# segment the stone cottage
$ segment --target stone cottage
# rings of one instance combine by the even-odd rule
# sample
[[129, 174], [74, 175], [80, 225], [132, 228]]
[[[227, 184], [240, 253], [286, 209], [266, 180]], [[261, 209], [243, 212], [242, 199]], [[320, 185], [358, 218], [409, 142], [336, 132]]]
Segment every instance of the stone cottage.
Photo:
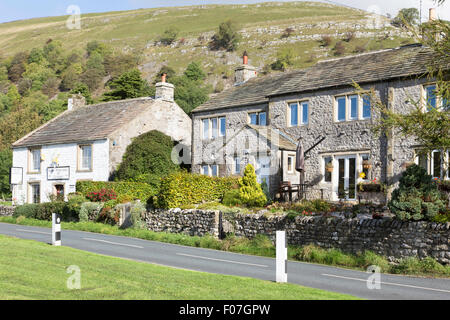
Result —
[[[435, 96], [436, 84], [427, 77], [427, 66], [433, 55], [430, 49], [417, 44], [323, 61], [309, 68], [281, 74], [258, 77], [255, 68], [248, 65], [248, 58], [244, 57], [243, 65], [236, 69], [236, 82], [234, 87], [214, 97], [193, 111], [192, 167], [194, 172], [217, 176], [238, 175], [242, 174], [245, 164], [251, 163], [255, 166], [259, 181], [266, 180], [273, 195], [277, 194], [281, 182], [299, 183], [299, 174], [295, 169], [296, 156], [295, 149], [300, 139], [306, 151], [304, 178], [307, 198], [322, 198], [334, 201], [341, 199], [355, 201], [359, 199], [358, 183], [379, 182], [394, 185], [409, 162], [413, 161], [425, 167], [434, 177], [449, 178], [448, 172], [444, 171], [444, 163], [450, 159], [449, 150], [437, 150], [424, 157], [418, 157], [418, 144], [412, 139], [404, 139], [394, 134], [377, 136], [372, 133], [373, 121], [378, 115], [369, 96], [358, 95], [352, 82], [358, 83], [364, 90], [373, 89], [377, 97], [390, 108], [402, 114], [414, 108], [414, 101], [436, 108], [447, 107], [447, 101], [441, 101]], [[266, 139], [268, 133], [277, 133], [279, 137], [273, 143], [274, 137]], [[380, 202], [386, 197], [382, 193]]]
[[174, 102], [174, 85], [165, 82], [165, 76], [162, 81], [156, 85], [156, 94], [154, 98], [147, 97], [102, 103], [94, 105], [85, 105], [83, 96], [77, 95], [68, 100], [68, 110], [53, 119], [19, 140], [13, 143], [13, 167], [11, 171], [12, 196], [15, 204], [48, 202], [53, 194], [66, 198], [68, 194], [76, 191], [76, 182], [81, 180], [108, 181], [120, 163], [127, 147], [135, 137], [152, 130], [157, 130], [169, 136], [175, 141], [187, 146], [191, 146], [191, 118]]

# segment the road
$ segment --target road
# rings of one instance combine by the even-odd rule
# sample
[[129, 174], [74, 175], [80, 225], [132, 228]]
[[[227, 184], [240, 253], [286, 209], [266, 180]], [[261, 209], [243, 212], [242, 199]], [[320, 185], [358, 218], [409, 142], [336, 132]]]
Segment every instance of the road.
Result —
[[[170, 244], [119, 236], [113, 236], [80, 231], [62, 230], [62, 245], [95, 253], [184, 269], [220, 274], [241, 276], [273, 281], [275, 277], [275, 259], [232, 253], [221, 251]], [[368, 289], [367, 280], [370, 274], [364, 272], [314, 264], [288, 261], [288, 282], [304, 286], [342, 293], [373, 300], [386, 299], [417, 299], [450, 300], [450, 279], [439, 279], [380, 274], [380, 289]], [[49, 243], [51, 242], [51, 229], [0, 223], [0, 234]]]

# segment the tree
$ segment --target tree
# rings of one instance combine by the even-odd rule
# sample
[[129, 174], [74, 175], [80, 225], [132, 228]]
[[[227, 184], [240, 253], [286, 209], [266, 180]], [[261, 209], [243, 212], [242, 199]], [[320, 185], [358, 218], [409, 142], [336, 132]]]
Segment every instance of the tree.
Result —
[[9, 171], [12, 166], [12, 151], [8, 148], [6, 148], [0, 151], [0, 194], [3, 199], [6, 195], [11, 195], [10, 189], [9, 176], [10, 172]]
[[184, 76], [177, 77], [172, 80], [172, 82], [175, 86], [174, 98], [178, 105], [188, 114], [194, 109], [198, 106], [204, 103], [208, 100], [208, 95], [211, 90], [210, 86], [205, 86], [199, 81], [190, 80], [186, 75], [182, 75]]
[[102, 99], [103, 101], [120, 100], [139, 97], [148, 96], [151, 94], [151, 91], [147, 81], [142, 79], [140, 71], [134, 68], [133, 70], [126, 72], [110, 83], [110, 87], [112, 91], [105, 93]]
[[219, 29], [217, 33], [212, 37], [210, 44], [210, 49], [217, 50], [224, 49], [228, 51], [235, 51], [241, 38], [240, 33], [239, 35], [238, 29], [235, 23], [229, 20], [224, 22], [219, 25]]
[[403, 8], [398, 12], [397, 16], [393, 19], [392, 24], [399, 27], [414, 26], [418, 25], [420, 17], [419, 16], [419, 12], [417, 8]]
[[257, 181], [257, 179], [254, 168], [251, 164], [248, 164], [244, 171], [244, 176], [239, 179], [239, 195], [243, 203], [249, 206], [254, 207], [262, 207], [267, 203], [267, 199], [260, 185]]
[[132, 181], [139, 182], [145, 182], [150, 184], [154, 187], [158, 188], [161, 177], [167, 176], [169, 174], [178, 170], [179, 166], [172, 161], [171, 156], [172, 150], [175, 144], [170, 137], [158, 131], [154, 130], [143, 134], [133, 140], [131, 144], [127, 148], [122, 161], [116, 173], [116, 180]]
[[291, 48], [286, 48], [279, 50], [277, 53], [277, 60], [270, 67], [274, 70], [278, 70], [285, 71], [288, 67], [292, 65], [295, 57], [295, 53], [293, 49]]
[[206, 77], [206, 76], [199, 63], [195, 62], [193, 62], [189, 64], [184, 73], [184, 74], [189, 80], [198, 81], [204, 80]]
[[164, 31], [159, 40], [162, 44], [167, 46], [172, 44], [176, 39], [178, 35], [179, 31], [179, 29], [175, 27], [169, 27]]

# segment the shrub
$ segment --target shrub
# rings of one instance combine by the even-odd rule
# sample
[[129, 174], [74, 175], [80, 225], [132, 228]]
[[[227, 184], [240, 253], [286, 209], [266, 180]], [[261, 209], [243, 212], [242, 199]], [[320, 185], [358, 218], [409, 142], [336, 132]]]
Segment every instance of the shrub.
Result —
[[239, 189], [240, 197], [243, 203], [249, 206], [254, 207], [262, 207], [267, 203], [267, 199], [262, 190], [261, 185], [257, 181], [255, 172], [254, 167], [249, 163], [244, 170], [244, 176], [239, 179], [239, 184], [240, 188]]
[[68, 196], [68, 200], [67, 205], [68, 209], [74, 213], [74, 215], [78, 217], [80, 212], [81, 206], [84, 202], [87, 202], [87, 198], [82, 195], [78, 194], [74, 193], [76, 194], [69, 194]]
[[209, 45], [211, 50], [215, 50], [224, 49], [228, 51], [233, 51], [236, 49], [241, 38], [236, 26], [231, 20], [227, 20], [229, 21], [224, 22], [219, 25], [219, 29], [217, 33], [213, 36], [211, 41]]
[[130, 217], [132, 228], [139, 229], [145, 229], [146, 225], [144, 220], [143, 222], [143, 215], [146, 211], [146, 206], [139, 202], [135, 203], [134, 203], [131, 209], [131, 215]]
[[226, 206], [233, 206], [242, 205], [242, 201], [240, 197], [240, 194], [239, 189], [234, 189], [225, 193], [222, 203]]
[[163, 45], [171, 45], [176, 39], [178, 35], [179, 31], [179, 29], [175, 27], [169, 27], [164, 31], [159, 40]]
[[15, 208], [15, 210], [13, 214], [13, 217], [18, 217], [23, 216], [27, 218], [30, 218], [35, 219], [36, 217], [36, 215], [39, 204], [25, 204]]
[[103, 207], [103, 203], [93, 202], [86, 202], [81, 205], [79, 216], [79, 222], [97, 221], [98, 218], [101, 210]]
[[400, 179], [398, 188], [393, 191], [392, 195], [392, 199], [388, 204], [390, 210], [401, 220], [420, 220], [424, 219], [428, 220], [432, 220], [436, 215], [445, 210], [445, 203], [441, 198], [443, 197], [438, 190], [436, 184], [432, 181], [432, 177], [428, 175], [425, 169], [417, 165], [412, 165], [407, 168]]
[[293, 49], [291, 48], [286, 48], [279, 50], [277, 53], [277, 60], [270, 67], [274, 70], [279, 70], [284, 71], [288, 68], [287, 67], [292, 65], [295, 57], [295, 53]]
[[117, 197], [117, 195], [115, 191], [111, 189], [106, 189], [104, 188], [99, 190], [90, 192], [87, 193], [86, 198], [93, 202], [106, 202], [111, 200], [115, 200]]
[[176, 208], [182, 206], [202, 203], [223, 199], [226, 192], [236, 187], [237, 185], [237, 179], [232, 177], [218, 178], [220, 177], [210, 177], [198, 174], [192, 174], [185, 171], [181, 171], [179, 172], [173, 173], [162, 179], [160, 189], [158, 195], [154, 204], [159, 207], [164, 208]]
[[338, 41], [335, 46], [334, 48], [335, 54], [336, 56], [340, 56], [344, 55], [346, 50], [343, 42], [342, 41]]
[[321, 42], [323, 46], [327, 47], [330, 46], [333, 41], [333, 38], [331, 36], [327, 35], [323, 35], [321, 38]]
[[148, 183], [155, 189], [159, 188], [160, 179], [179, 169], [179, 165], [174, 163], [171, 156], [173, 148], [175, 144], [170, 137], [158, 131], [154, 130], [143, 134], [133, 140], [133, 141], [127, 148], [122, 161], [116, 173], [116, 179], [124, 181], [131, 181]]
[[85, 196], [90, 192], [95, 191], [101, 189], [107, 189], [114, 190], [117, 195], [117, 197], [122, 199], [126, 196], [132, 199], [132, 200], [139, 199], [142, 201], [147, 202], [150, 198], [156, 194], [156, 189], [146, 183], [130, 182], [102, 182], [84, 181], [80, 181], [76, 183], [76, 188], [79, 193]]

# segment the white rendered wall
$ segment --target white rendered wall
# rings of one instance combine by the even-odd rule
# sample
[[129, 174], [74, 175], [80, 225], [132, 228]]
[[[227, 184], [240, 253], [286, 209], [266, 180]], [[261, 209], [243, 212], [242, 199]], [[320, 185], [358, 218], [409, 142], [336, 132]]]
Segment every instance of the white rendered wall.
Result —
[[[13, 186], [13, 199], [16, 204], [30, 203], [28, 188], [29, 182], [40, 182], [41, 194], [40, 193], [41, 202], [46, 202], [50, 201], [49, 197], [54, 191], [54, 184], [64, 184], [65, 188], [65, 195], [76, 191], [76, 180], [108, 181], [109, 177], [109, 141], [106, 139], [92, 142], [92, 171], [88, 172], [77, 172], [77, 152], [78, 144], [74, 143], [42, 146], [41, 151], [41, 172], [36, 174], [32, 173], [28, 173], [28, 148], [18, 148], [13, 150], [13, 167], [23, 167], [23, 184]], [[47, 180], [47, 169], [56, 157], [58, 160], [58, 166], [63, 167], [70, 166], [70, 180]]]

